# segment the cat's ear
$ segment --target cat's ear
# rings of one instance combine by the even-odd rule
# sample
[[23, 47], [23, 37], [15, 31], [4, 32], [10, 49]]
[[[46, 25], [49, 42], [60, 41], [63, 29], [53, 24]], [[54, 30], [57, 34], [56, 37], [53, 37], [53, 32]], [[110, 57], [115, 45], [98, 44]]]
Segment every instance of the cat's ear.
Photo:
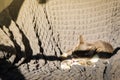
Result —
[[84, 40], [82, 35], [80, 35], [79, 40], [80, 40], [80, 44], [84, 44]]

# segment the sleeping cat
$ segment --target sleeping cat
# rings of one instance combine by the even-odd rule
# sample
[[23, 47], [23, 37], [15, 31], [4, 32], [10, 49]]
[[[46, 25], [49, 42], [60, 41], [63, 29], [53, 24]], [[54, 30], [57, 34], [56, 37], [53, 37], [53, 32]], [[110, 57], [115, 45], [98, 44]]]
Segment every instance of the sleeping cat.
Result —
[[80, 34], [79, 43], [75, 46], [76, 47], [70, 50], [65, 53], [62, 54], [61, 57], [66, 57], [70, 55], [75, 51], [80, 51], [78, 50], [84, 51], [88, 50], [98, 52], [96, 53], [103, 52], [104, 52], [112, 54], [114, 49], [113, 49], [112, 45], [104, 41], [99, 40], [95, 42], [91, 43], [88, 43], [84, 41], [82, 36]]
[[107, 58], [109, 58], [113, 55], [117, 53], [117, 52], [120, 48], [119, 47], [114, 50], [111, 44], [108, 43], [104, 41], [99, 40], [95, 42], [91, 43], [88, 43], [84, 41], [82, 36], [80, 36], [79, 43], [75, 46], [76, 47], [72, 49], [67, 52], [62, 54], [61, 57], [62, 58], [61, 67], [63, 69], [71, 69], [69, 68], [73, 65], [77, 65], [90, 66], [95, 66], [95, 64], [98, 60], [102, 58], [103, 59], [109, 63], [107, 60]]

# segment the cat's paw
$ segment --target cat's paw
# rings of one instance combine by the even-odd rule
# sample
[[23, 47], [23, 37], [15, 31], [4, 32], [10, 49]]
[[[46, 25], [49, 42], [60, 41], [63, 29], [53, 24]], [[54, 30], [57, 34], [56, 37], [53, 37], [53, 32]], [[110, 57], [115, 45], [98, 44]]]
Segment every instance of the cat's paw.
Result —
[[72, 54], [72, 51], [70, 51], [63, 53], [61, 56], [61, 58], [64, 58], [62, 59], [66, 58]]
[[71, 67], [65, 64], [61, 64], [61, 69], [64, 70], [69, 70], [70, 68]]
[[71, 68], [72, 60], [65, 60], [61, 62], [61, 69], [64, 70], [69, 70]]

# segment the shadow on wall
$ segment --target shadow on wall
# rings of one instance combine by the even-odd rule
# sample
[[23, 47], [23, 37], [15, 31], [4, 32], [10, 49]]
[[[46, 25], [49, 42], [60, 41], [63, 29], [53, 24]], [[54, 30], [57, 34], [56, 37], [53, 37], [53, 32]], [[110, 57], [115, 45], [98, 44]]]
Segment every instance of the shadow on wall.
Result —
[[38, 0], [39, 3], [42, 4], [46, 3], [48, 1], [46, 0]]
[[0, 0], [0, 12], [10, 5], [10, 3], [14, 0]]
[[48, 61], [61, 61], [61, 58], [56, 56], [50, 56], [44, 55], [45, 57], [44, 59], [43, 55], [39, 54], [38, 54], [33, 56], [32, 55], [31, 60], [33, 60], [46, 59]]
[[16, 67], [14, 66], [7, 61], [5, 60], [0, 60], [0, 80], [25, 80], [25, 78], [17, 68], [13, 69], [11, 68]]
[[[21, 47], [17, 44], [16, 40], [14, 40], [14, 36], [12, 32], [9, 28], [9, 27], [11, 23], [11, 21], [17, 22], [16, 21], [19, 14], [19, 12], [24, 1], [25, 0], [13, 0], [12, 3], [7, 7], [9, 8], [7, 8], [0, 13], [0, 29], [4, 31], [3, 26], [5, 26], [8, 30], [10, 36], [9, 37], [15, 46], [16, 52], [17, 50], [17, 55], [20, 53], [22, 53], [21, 51]], [[0, 80], [2, 79], [3, 80], [9, 80], [7, 79], [12, 80], [24, 80], [24, 77], [21, 73], [17, 68], [12, 68], [17, 66], [14, 66], [5, 59], [1, 60], [0, 61]], [[43, 56], [44, 55], [40, 55], [32, 56], [32, 51], [30, 45], [29, 40], [21, 29], [20, 29], [18, 24], [16, 23], [15, 23], [17, 28], [18, 28], [22, 36], [22, 40], [25, 47], [25, 53], [30, 53], [29, 54], [29, 55], [27, 54], [25, 55], [28, 56], [30, 55], [32, 58], [33, 59], [44, 59]], [[49, 61], [58, 60], [58, 58], [54, 56], [46, 56], [46, 60], [51, 60]], [[1, 47], [6, 48], [12, 49], [11, 48], [11, 47], [3, 45], [0, 45]], [[39, 3], [45, 3], [48, 1], [46, 0], [40, 0]], [[21, 79], [16, 79], [13, 77], [19, 77], [19, 75]], [[8, 49], [7, 51], [6, 49], [6, 53], [9, 53]], [[2, 51], [1, 48], [0, 50]], [[19, 59], [18, 57], [17, 59]], [[24, 51], [23, 53], [24, 54]], [[12, 53], [11, 54], [12, 56]]]
[[[11, 36], [9, 37], [13, 38], [15, 37], [10, 37], [13, 35], [10, 30], [9, 27], [11, 23], [12, 19], [15, 23], [19, 13], [19, 11], [24, 1], [25, 0], [13, 0], [11, 4], [5, 9], [0, 13], [0, 27], [3, 31], [3, 27], [5, 24], [5, 27], [9, 29], [9, 32]], [[17, 66], [14, 66], [5, 59], [3, 58], [4, 59], [0, 59], [0, 80], [25, 80], [24, 76], [22, 75], [20, 71], [16, 68], [15, 67]], [[14, 40], [13, 42], [15, 44], [16, 44]], [[7, 48], [5, 47], [3, 46], [3, 48]], [[17, 79], [15, 78], [20, 77]]]
[[[23, 52], [22, 53], [21, 48], [14, 38], [13, 32], [9, 29], [9, 27], [11, 23], [11, 21], [12, 21], [16, 22], [20, 9], [24, 1], [25, 0], [13, 0], [13, 1], [10, 5], [9, 7], [2, 11], [2, 13], [0, 15], [0, 27], [3, 31], [4, 32], [3, 26], [6, 25], [4, 26], [8, 29], [10, 37], [9, 35], [9, 37], [13, 43], [18, 54], [20, 53], [20, 54], [28, 56], [24, 53], [29, 53], [30, 57], [32, 55], [32, 51], [30, 47], [30, 44], [28, 39], [22, 30], [20, 29], [18, 24], [16, 23], [15, 23], [17, 28], [18, 28], [22, 36], [22, 40], [24, 45], [25, 45], [25, 52]], [[18, 57], [21, 57], [19, 54]]]
[[16, 21], [17, 17], [18, 17], [19, 11], [24, 1], [25, 0], [13, 0], [11, 4], [5, 9], [0, 13], [0, 26], [6, 25], [4, 26], [8, 27], [9, 27], [9, 26], [11, 22], [11, 20]]
[[[18, 58], [17, 59], [20, 59], [21, 56], [18, 54], [21, 53], [19, 54], [30, 53], [28, 54], [24, 54], [28, 57], [29, 55], [32, 56], [32, 50], [30, 46], [29, 40], [21, 29], [20, 29], [18, 24], [16, 23], [15, 23], [19, 14], [19, 12], [23, 3], [24, 3], [24, 0], [13, 0], [11, 4], [5, 9], [0, 13], [0, 29], [3, 30], [4, 33], [3, 25], [4, 26], [8, 29], [9, 35], [9, 37], [13, 43], [15, 47], [16, 48], [8, 47], [10, 46], [0, 45], [0, 47], [7, 49], [16, 49], [17, 53], [16, 56], [20, 57]], [[17, 66], [14, 66], [5, 59], [7, 58], [2, 58], [4, 59], [0, 59], [0, 80], [2, 79], [3, 80], [23, 80], [25, 79], [23, 75], [21, 73], [17, 68], [14, 68]], [[11, 23], [11, 21], [15, 21], [13, 22], [17, 25], [16, 26], [19, 30], [22, 36], [22, 40], [25, 47], [25, 52], [23, 52], [22, 53], [21, 48], [19, 44], [17, 44], [16, 40], [14, 40], [14, 36], [12, 31], [9, 28], [9, 27]], [[56, 60], [57, 58], [53, 56], [51, 56], [47, 57], [48, 60], [52, 60], [50, 59]], [[5, 52], [8, 53], [12, 52], [8, 50], [3, 50], [3, 51], [0, 48], [0, 51]], [[46, 0], [40, 0], [39, 4], [40, 3], [46, 3]], [[41, 55], [40, 56], [36, 55], [38, 56], [34, 57], [34, 59], [37, 59], [39, 57], [44, 55]], [[20, 79], [15, 79], [15, 77], [18, 78], [16, 77], [20, 77]], [[16, 61], [18, 60], [14, 60]], [[12, 53], [11, 54], [12, 56]], [[43, 57], [42, 58], [44, 59]]]
[[25, 0], [13, 0], [13, 1], [8, 8], [10, 13], [11, 18], [12, 18], [15, 22], [17, 18], [21, 7], [24, 1]]

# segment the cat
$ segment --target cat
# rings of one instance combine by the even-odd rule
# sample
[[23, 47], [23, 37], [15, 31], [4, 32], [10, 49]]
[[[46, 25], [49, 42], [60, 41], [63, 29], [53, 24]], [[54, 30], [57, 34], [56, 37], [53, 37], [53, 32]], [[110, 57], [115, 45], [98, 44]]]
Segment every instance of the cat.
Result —
[[61, 57], [64, 57], [62, 58], [66, 57], [65, 58], [67, 57], [73, 53], [75, 51], [80, 51], [78, 50], [83, 51], [94, 51], [98, 53], [100, 52], [111, 53], [112, 54], [114, 50], [112, 46], [112, 45], [107, 42], [100, 40], [97, 41], [92, 43], [88, 43], [84, 41], [82, 35], [80, 35], [79, 39], [79, 43], [74, 47], [76, 48], [74, 48], [70, 50], [69, 50], [61, 55]]
[[91, 43], [88, 43], [84, 41], [82, 36], [80, 35], [79, 39], [79, 43], [75, 46], [76, 47], [72, 49], [67, 51], [67, 52], [62, 54], [61, 57], [62, 61], [61, 64], [61, 68], [64, 69], [70, 69], [71, 66], [76, 65], [88, 66], [92, 66], [94, 67], [96, 66], [95, 63], [98, 62], [99, 59], [105, 59], [105, 62], [110, 63], [108, 62], [110, 61], [106, 60], [112, 56], [117, 53], [117, 52], [120, 48], [119, 47], [114, 50], [111, 44], [107, 42], [99, 40], [95, 42]]

